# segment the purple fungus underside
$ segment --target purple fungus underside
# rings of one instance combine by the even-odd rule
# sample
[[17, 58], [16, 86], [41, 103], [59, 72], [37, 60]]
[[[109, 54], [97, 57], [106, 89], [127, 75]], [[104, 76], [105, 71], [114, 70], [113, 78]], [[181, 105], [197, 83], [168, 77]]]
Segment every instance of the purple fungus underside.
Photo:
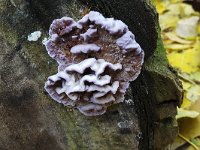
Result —
[[69, 17], [62, 17], [64, 18], [54, 20], [50, 27], [49, 36], [49, 40], [44, 43], [49, 55], [58, 62], [58, 73], [49, 77], [45, 85], [45, 89], [54, 100], [66, 106], [71, 106], [78, 109], [83, 114], [87, 116], [95, 116], [104, 114], [106, 111], [108, 106], [125, 101], [124, 100], [124, 96], [126, 91], [129, 86], [129, 82], [134, 81], [140, 73], [144, 58], [144, 53], [139, 44], [135, 40], [135, 36], [122, 21], [111, 18], [106, 18], [98, 12], [91, 11], [77, 22]]

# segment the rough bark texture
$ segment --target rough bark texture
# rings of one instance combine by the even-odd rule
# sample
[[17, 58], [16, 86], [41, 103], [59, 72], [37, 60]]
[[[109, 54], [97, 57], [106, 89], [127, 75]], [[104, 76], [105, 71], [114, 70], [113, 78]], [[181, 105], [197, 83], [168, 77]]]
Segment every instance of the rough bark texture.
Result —
[[[116, 150], [127, 149], [163, 149], [173, 140], [177, 133], [177, 126], [175, 118], [176, 110], [176, 106], [181, 103], [182, 89], [177, 79], [176, 73], [168, 65], [160, 35], [160, 31], [158, 25], [157, 14], [149, 1], [139, 0], [138, 1], [130, 0], [73, 0], [0, 0], [0, 7], [0, 87], [0, 150], [19, 150], [23, 149], [30, 150], [54, 150], [89, 149], [93, 150], [98, 149], [112, 149]], [[80, 10], [87, 8], [100, 11], [107, 17], [111, 16], [121, 20], [127, 24], [136, 37], [137, 41], [145, 51], [145, 63], [141, 74], [137, 80], [133, 82], [127, 94], [127, 99], [133, 100], [129, 103], [125, 102], [111, 108], [105, 115], [96, 117], [85, 117], [76, 110], [64, 107], [51, 100], [49, 96], [44, 92], [43, 86], [48, 76], [56, 73], [57, 65], [47, 54], [43, 45], [41, 44], [42, 38], [47, 37], [47, 33], [49, 26], [53, 19], [68, 16], [78, 19], [82, 17]], [[43, 35], [37, 42], [31, 42], [27, 41], [27, 35], [36, 30], [42, 31]]]

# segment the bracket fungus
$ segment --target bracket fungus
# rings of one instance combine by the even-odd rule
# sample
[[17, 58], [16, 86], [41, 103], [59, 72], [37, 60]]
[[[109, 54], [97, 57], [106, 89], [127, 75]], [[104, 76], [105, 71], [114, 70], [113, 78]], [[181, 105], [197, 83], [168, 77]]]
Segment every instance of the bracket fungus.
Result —
[[135, 80], [139, 75], [144, 59], [144, 53], [139, 44], [135, 40], [135, 36], [122, 21], [111, 18], [105, 18], [99, 12], [91, 11], [76, 23], [72, 18], [66, 17], [54, 20], [50, 27], [49, 35], [50, 35], [49, 39], [44, 43], [49, 55], [58, 62], [58, 73], [49, 77], [45, 85], [45, 89], [54, 100], [67, 106], [71, 106], [78, 109], [82, 113], [87, 116], [93, 116], [105, 114], [108, 106], [118, 103], [123, 102], [125, 93], [129, 85], [129, 82]]

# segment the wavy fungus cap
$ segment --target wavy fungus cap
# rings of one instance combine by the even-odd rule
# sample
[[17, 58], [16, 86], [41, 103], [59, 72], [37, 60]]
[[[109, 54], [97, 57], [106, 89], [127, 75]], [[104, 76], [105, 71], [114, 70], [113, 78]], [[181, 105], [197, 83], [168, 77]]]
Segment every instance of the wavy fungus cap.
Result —
[[85, 115], [90, 116], [94, 116], [104, 114], [108, 106], [118, 103], [123, 102], [125, 93], [129, 85], [129, 82], [135, 80], [138, 76], [140, 72], [144, 57], [144, 53], [139, 44], [135, 40], [135, 36], [122, 21], [111, 18], [105, 18], [98, 12], [92, 11], [77, 22], [72, 19], [73, 18], [65, 17], [54, 20], [50, 27], [49, 33], [50, 37], [48, 41], [44, 42], [49, 55], [58, 62], [58, 73], [49, 77], [47, 82], [45, 84], [45, 89], [54, 100], [67, 106], [71, 106], [76, 108]]

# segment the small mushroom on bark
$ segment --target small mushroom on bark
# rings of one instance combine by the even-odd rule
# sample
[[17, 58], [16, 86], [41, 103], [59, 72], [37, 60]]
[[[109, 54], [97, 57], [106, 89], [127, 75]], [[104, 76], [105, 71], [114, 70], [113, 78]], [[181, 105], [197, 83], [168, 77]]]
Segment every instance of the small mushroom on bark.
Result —
[[135, 36], [122, 21], [111, 18], [104, 18], [99, 12], [91, 11], [76, 23], [72, 18], [64, 17], [63, 18], [54, 20], [50, 27], [49, 33], [50, 37], [48, 41], [44, 42], [49, 55], [58, 62], [58, 73], [49, 77], [47, 82], [45, 84], [45, 89], [54, 100], [65, 105], [76, 107], [83, 115], [92, 116], [101, 115], [105, 113], [108, 106], [124, 101], [124, 96], [129, 84], [129, 82], [135, 80], [139, 74], [143, 63], [144, 53], [139, 44], [135, 40]]

